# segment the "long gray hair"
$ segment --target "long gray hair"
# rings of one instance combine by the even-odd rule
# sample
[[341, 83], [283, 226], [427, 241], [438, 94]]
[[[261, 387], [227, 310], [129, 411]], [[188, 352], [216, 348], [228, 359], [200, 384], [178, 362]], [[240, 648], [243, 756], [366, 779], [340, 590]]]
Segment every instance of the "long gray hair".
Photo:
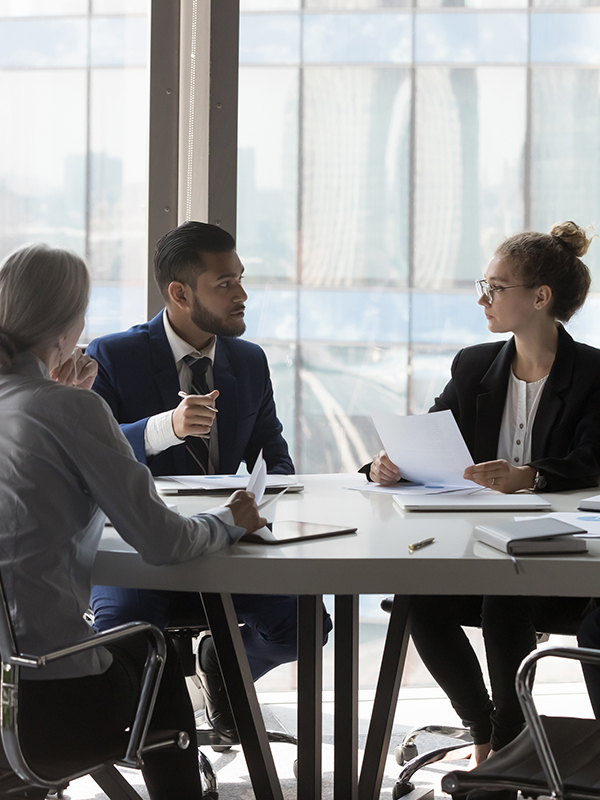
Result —
[[11, 252], [0, 266], [0, 371], [4, 372], [10, 369], [13, 359], [17, 354], [38, 346], [48, 344], [68, 331], [80, 316], [84, 314], [88, 304], [90, 279], [86, 265], [80, 257], [69, 251], [38, 243], [21, 247]]

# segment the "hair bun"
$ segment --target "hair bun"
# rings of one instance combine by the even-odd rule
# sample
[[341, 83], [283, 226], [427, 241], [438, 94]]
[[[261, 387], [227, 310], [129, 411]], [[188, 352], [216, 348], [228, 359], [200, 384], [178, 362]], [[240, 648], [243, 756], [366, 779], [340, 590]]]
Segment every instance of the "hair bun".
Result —
[[566, 221], [566, 222], [555, 224], [550, 231], [550, 235], [559, 240], [559, 242], [573, 252], [577, 257], [581, 257], [586, 254], [594, 236], [588, 238], [586, 230], [582, 228], [572, 221]]

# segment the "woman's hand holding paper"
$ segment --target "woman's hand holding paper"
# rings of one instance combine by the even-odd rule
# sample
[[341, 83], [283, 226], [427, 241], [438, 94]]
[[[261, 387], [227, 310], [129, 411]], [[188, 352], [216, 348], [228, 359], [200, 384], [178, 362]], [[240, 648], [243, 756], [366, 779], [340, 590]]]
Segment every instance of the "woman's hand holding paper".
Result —
[[399, 468], [391, 461], [386, 452], [382, 450], [374, 458], [370, 470], [370, 476], [372, 481], [383, 486], [390, 486], [400, 481], [401, 477]]
[[463, 477], [480, 485], [504, 493], [509, 494], [525, 489], [532, 489], [536, 473], [535, 469], [529, 466], [517, 467], [510, 465], [504, 458], [492, 461], [484, 462], [470, 466], [465, 469]]

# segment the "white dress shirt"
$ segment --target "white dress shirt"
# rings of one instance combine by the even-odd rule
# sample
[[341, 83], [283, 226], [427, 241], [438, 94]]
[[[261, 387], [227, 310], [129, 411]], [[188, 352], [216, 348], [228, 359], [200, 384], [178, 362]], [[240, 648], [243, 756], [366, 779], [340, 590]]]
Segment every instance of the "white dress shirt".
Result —
[[[230, 509], [222, 506], [187, 519], [170, 510], [156, 492], [150, 471], [138, 461], [104, 400], [93, 392], [64, 386], [50, 380], [45, 364], [28, 352], [15, 359], [10, 373], [0, 375], [0, 566], [20, 650], [37, 655], [91, 635], [82, 617], [89, 604], [92, 565], [107, 516], [125, 541], [137, 549], [146, 562], [157, 565], [182, 562], [228, 546], [241, 538], [245, 530], [235, 525]], [[43, 671], [23, 670], [23, 677], [29, 679], [76, 677], [105, 671], [113, 659], [107, 651], [99, 648], [49, 665]]]
[[[214, 389], [213, 367], [216, 344], [216, 337], [200, 352], [175, 333], [170, 323], [165, 309], [163, 313], [163, 320], [166, 336], [171, 349], [178, 373], [181, 391], [190, 393], [192, 381], [192, 371], [183, 359], [190, 354], [195, 358], [208, 357], [211, 363], [206, 373], [206, 379], [210, 392]], [[144, 432], [145, 451], [147, 456], [156, 455], [172, 446], [181, 444], [182, 440], [175, 435], [172, 423], [172, 409], [149, 418]], [[211, 428], [209, 443], [209, 474], [217, 474], [219, 470], [218, 457], [218, 444], [217, 419], [215, 419]]]
[[510, 464], [517, 467], [527, 465], [531, 460], [531, 451], [532, 431], [541, 396], [548, 376], [544, 377], [536, 382], [528, 383], [517, 378], [511, 368], [498, 444], [497, 459], [504, 459]]

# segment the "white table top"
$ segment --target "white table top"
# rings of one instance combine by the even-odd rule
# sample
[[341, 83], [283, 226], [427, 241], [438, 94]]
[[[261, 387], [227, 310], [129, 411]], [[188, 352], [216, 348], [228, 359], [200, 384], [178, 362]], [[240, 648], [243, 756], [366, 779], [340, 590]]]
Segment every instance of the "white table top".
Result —
[[[403, 512], [389, 495], [346, 490], [346, 486], [359, 486], [365, 483], [364, 475], [299, 475], [306, 488], [303, 493], [285, 495], [275, 504], [275, 519], [293, 519], [359, 528], [357, 534], [279, 546], [238, 544], [226, 550], [179, 565], [158, 567], [149, 565], [110, 528], [105, 531], [94, 567], [93, 582], [132, 587], [232, 593], [365, 594], [502, 594], [584, 596], [600, 595], [600, 540], [588, 540], [589, 553], [577, 556], [538, 556], [519, 559], [522, 569], [518, 575], [509, 557], [472, 539], [473, 526], [485, 520], [513, 519], [517, 512]], [[556, 511], [575, 511], [580, 499], [598, 493], [598, 489], [545, 495]], [[222, 498], [194, 497], [168, 497], [166, 501], [176, 503], [180, 512], [188, 515], [221, 503]], [[435, 535], [436, 543], [409, 555], [407, 545]]]

